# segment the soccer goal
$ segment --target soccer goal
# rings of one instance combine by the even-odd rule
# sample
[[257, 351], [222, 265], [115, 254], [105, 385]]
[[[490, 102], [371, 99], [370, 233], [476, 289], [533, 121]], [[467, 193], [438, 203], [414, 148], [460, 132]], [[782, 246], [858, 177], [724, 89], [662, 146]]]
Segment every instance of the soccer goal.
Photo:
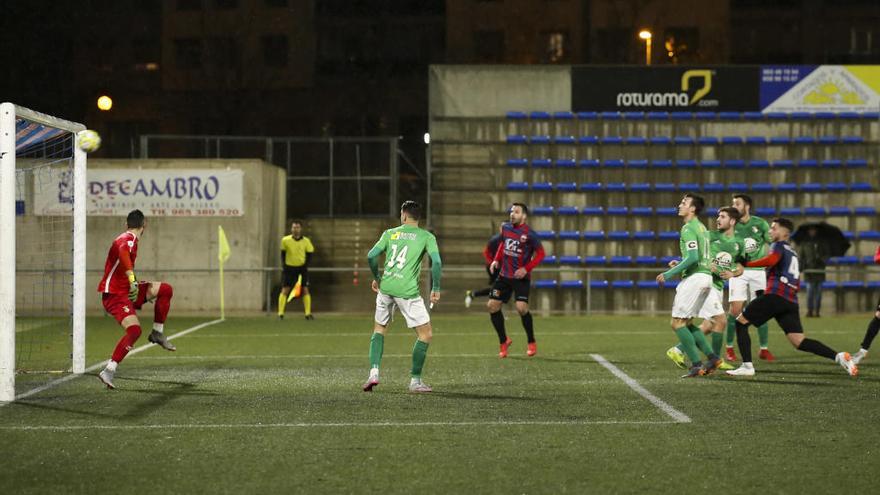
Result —
[[0, 401], [8, 402], [62, 375], [83, 373], [85, 368], [85, 337], [86, 155], [76, 144], [76, 133], [85, 129], [83, 125], [40, 113], [8, 102], [0, 105]]

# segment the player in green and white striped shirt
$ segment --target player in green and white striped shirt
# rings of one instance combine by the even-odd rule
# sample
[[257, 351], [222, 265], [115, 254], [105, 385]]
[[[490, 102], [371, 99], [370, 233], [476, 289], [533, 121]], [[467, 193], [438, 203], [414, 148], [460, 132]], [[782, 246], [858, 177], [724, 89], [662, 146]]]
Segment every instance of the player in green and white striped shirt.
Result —
[[[400, 215], [401, 225], [385, 231], [368, 254], [368, 262], [374, 278], [371, 284], [373, 291], [377, 293], [375, 319], [369, 354], [371, 367], [369, 378], [362, 389], [369, 393], [379, 382], [379, 367], [383, 353], [384, 339], [395, 306], [400, 310], [409, 328], [415, 328], [417, 339], [413, 349], [411, 380], [409, 387], [410, 392], [431, 392], [431, 388], [420, 379], [432, 335], [432, 329], [429, 315], [419, 291], [419, 278], [423, 257], [426, 252], [431, 259], [432, 285], [430, 300], [432, 307], [440, 298], [441, 259], [434, 235], [418, 226], [422, 208], [416, 201], [406, 201], [401, 206]], [[380, 276], [378, 257], [385, 252], [384, 274]]]

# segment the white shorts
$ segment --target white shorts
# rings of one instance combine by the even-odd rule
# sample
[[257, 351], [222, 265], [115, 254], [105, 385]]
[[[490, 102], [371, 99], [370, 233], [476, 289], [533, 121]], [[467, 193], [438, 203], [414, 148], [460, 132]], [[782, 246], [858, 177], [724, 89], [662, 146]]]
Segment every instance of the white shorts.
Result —
[[723, 308], [723, 291], [719, 290], [713, 286], [709, 294], [706, 298], [699, 312], [698, 317], [704, 319], [710, 319], [715, 316], [724, 314], [725, 312]]
[[676, 288], [676, 294], [673, 302], [672, 315], [673, 318], [687, 319], [692, 318], [697, 316], [710, 293], [713, 289], [712, 282], [712, 276], [705, 273], [695, 273], [683, 280]]
[[757, 298], [757, 291], [762, 291], [766, 289], [766, 271], [762, 269], [760, 270], [745, 270], [741, 276], [729, 279], [729, 294], [728, 298], [729, 302], [752, 301]]
[[390, 322], [394, 307], [396, 305], [404, 317], [409, 328], [412, 328], [426, 324], [430, 322], [430, 318], [424, 303], [422, 297], [417, 297], [413, 299], [405, 299], [395, 297], [379, 292], [376, 299], [375, 321], [381, 325], [387, 326]]

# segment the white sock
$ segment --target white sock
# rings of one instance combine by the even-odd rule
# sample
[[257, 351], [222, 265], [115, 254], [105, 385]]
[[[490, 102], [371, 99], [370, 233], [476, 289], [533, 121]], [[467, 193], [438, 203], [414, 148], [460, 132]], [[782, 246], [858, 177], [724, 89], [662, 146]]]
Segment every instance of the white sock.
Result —
[[377, 367], [373, 367], [375, 368], [371, 368], [370, 373], [370, 378], [378, 378], [379, 376], [379, 368]]
[[860, 349], [858, 352], [862, 354], [867, 354], [869, 351], [867, 349], [861, 348]]
[[164, 329], [164, 323], [154, 323], [153, 326], [153, 330], [159, 333], [163, 333]]
[[118, 363], [114, 361], [111, 358], [106, 366], [106, 369], [112, 372], [115, 372], [117, 368]]
[[751, 362], [743, 362], [742, 365], [742, 367], [749, 369], [753, 369], [753, 363]]
[[411, 385], [421, 383], [421, 381], [420, 377], [411, 377]]

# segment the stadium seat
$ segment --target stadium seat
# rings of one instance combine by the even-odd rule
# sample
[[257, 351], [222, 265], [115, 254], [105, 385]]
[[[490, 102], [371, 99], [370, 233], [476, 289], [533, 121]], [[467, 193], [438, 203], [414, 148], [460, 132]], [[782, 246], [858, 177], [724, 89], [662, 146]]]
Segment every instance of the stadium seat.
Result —
[[509, 182], [506, 187], [507, 190], [512, 191], [528, 191], [530, 185], [526, 182]]
[[636, 159], [634, 160], [629, 160], [627, 163], [627, 168], [638, 169], [648, 168], [648, 160], [644, 159]]
[[533, 168], [548, 168], [552, 167], [553, 163], [551, 159], [547, 158], [537, 158], [532, 160], [531, 164]]
[[658, 192], [676, 192], [676, 185], [673, 183], [656, 183], [654, 186], [654, 190]]
[[534, 286], [539, 289], [554, 289], [558, 287], [558, 282], [554, 279], [540, 279], [536, 280]]
[[644, 112], [638, 112], [632, 111], [634, 112], [624, 112], [623, 114], [623, 118], [629, 120], [637, 120], [644, 119]]
[[842, 231], [843, 234], [846, 239], [851, 240], [855, 239], [855, 233], [852, 231], [844, 230], [846, 231]]
[[553, 139], [554, 144], [558, 144], [571, 145], [576, 144], [577, 140], [574, 136], [555, 136]]
[[552, 115], [554, 119], [561, 120], [570, 120], [574, 118], [574, 114], [570, 111], [556, 111]]
[[556, 238], [556, 234], [555, 231], [551, 230], [546, 230], [548, 231], [535, 231], [536, 234], [539, 239], [544, 240], [551, 240]]
[[762, 136], [747, 136], [744, 142], [748, 145], [758, 145], [762, 146], [767, 144], [766, 138]]
[[648, 183], [631, 183], [628, 189], [632, 192], [650, 192], [652, 186]]
[[560, 283], [560, 288], [565, 289], [584, 289], [584, 284], [582, 280], [565, 280]]
[[524, 135], [511, 135], [507, 136], [506, 142], [510, 144], [527, 144], [528, 140], [526, 136]]
[[580, 231], [574, 230], [568, 230], [564, 231], [560, 231], [559, 236], [559, 240], [578, 240], [582, 237]]
[[550, 144], [551, 140], [550, 136], [546, 135], [534, 135], [536, 136], [531, 136], [529, 139], [529, 143], [532, 144]]
[[600, 143], [604, 145], [618, 145], [623, 143], [623, 138], [620, 136], [601, 136], [600, 139]]
[[663, 240], [678, 240], [680, 235], [678, 231], [661, 231], [658, 235], [658, 239]]
[[580, 144], [591, 145], [595, 145], [599, 143], [599, 138], [596, 136], [582, 136], [578, 138], [578, 143]]
[[766, 169], [770, 167], [769, 161], [765, 160], [750, 160], [747, 166], [751, 169]]
[[528, 160], [523, 158], [509, 158], [506, 163], [508, 167], [515, 168], [522, 168], [528, 166]]
[[628, 207], [622, 206], [608, 206], [605, 212], [609, 215], [619, 216], [628, 215], [629, 211]]
[[605, 240], [605, 232], [600, 230], [598, 231], [585, 231], [583, 234], [583, 238], [586, 240]]
[[861, 136], [843, 136], [840, 138], [840, 142], [844, 144], [860, 144], [864, 142], [864, 138]]
[[828, 120], [835, 118], [835, 114], [832, 112], [816, 112], [812, 115], [815, 119]]
[[839, 169], [842, 165], [842, 161], [838, 159], [828, 159], [820, 161], [820, 167], [828, 169]]
[[811, 136], [798, 136], [792, 139], [792, 143], [799, 145], [811, 145], [816, 142], [815, 138]]
[[738, 136], [723, 136], [721, 139], [721, 143], [724, 145], [739, 145], [743, 144], [743, 139]]
[[612, 282], [612, 288], [617, 289], [630, 289], [635, 287], [635, 283], [631, 280], [616, 280]]
[[652, 230], [646, 230], [644, 231], [636, 231], [633, 235], [633, 239], [638, 240], [655, 240], [655, 232]]
[[676, 167], [680, 169], [693, 169], [697, 167], [697, 160], [689, 159], [676, 160]]
[[575, 159], [561, 158], [556, 160], [556, 166], [559, 168], [572, 168], [577, 167], [577, 163]]
[[635, 259], [635, 263], [641, 265], [657, 265], [657, 256], [637, 256]]
[[549, 182], [536, 182], [532, 184], [531, 190], [535, 191], [544, 192], [549, 192], [553, 190], [553, 183]]
[[859, 260], [857, 256], [840, 256], [838, 257], [833, 257], [829, 258], [828, 263], [830, 265], [853, 265], [858, 264]]
[[626, 192], [626, 183], [622, 182], [614, 182], [612, 183], [607, 183], [605, 186], [606, 191], [613, 192]]
[[604, 111], [600, 113], [600, 117], [605, 120], [619, 120], [621, 119], [621, 115], [619, 112], [613, 111]]
[[672, 216], [677, 215], [677, 208], [673, 207], [657, 207], [654, 212], [659, 216]]
[[799, 188], [801, 192], [810, 193], [822, 192], [824, 188], [822, 184], [816, 183], [802, 183]]
[[854, 192], [869, 192], [873, 191], [873, 187], [870, 183], [864, 182], [855, 182], [850, 185], [850, 190]]
[[844, 281], [839, 284], [839, 288], [847, 290], [856, 290], [865, 288], [864, 282], [851, 280], [849, 281]]
[[648, 112], [646, 116], [648, 120], [668, 120], [670, 115], [666, 112]]
[[506, 114], [506, 118], [510, 119], [519, 120], [527, 118], [527, 114], [525, 112], [517, 111], [508, 111]]
[[761, 112], [755, 111], [745, 111], [747, 112], [743, 112], [742, 116], [744, 119], [751, 120], [763, 120], [765, 115]]
[[700, 136], [697, 141], [699, 145], [710, 146], [718, 145], [719, 141], [717, 137], [711, 136]]
[[579, 163], [580, 167], [585, 168], [597, 168], [601, 165], [600, 164], [599, 160], [595, 159], [583, 159], [579, 161]]
[[849, 159], [845, 161], [845, 166], [848, 168], [866, 168], [868, 165], [868, 161], [865, 159]]
[[840, 119], [858, 119], [860, 115], [856, 112], [839, 112], [835, 115]]
[[626, 240], [630, 239], [630, 231], [610, 231], [608, 234], [608, 240]]
[[561, 182], [556, 185], [557, 191], [562, 192], [577, 192], [577, 183], [573, 182]]
[[722, 161], [713, 159], [711, 160], [703, 160], [701, 163], [701, 167], [705, 169], [717, 169], [721, 167], [721, 162]]
[[741, 169], [745, 168], [745, 161], [740, 159], [732, 159], [724, 161], [724, 168], [731, 169]]
[[769, 138], [768, 143], [771, 145], [781, 145], [786, 146], [790, 143], [790, 139], [786, 136], [773, 136]]
[[782, 169], [788, 169], [793, 167], [795, 163], [791, 160], [787, 159], [782, 159], [784, 160], [777, 160], [772, 163], [773, 168]]
[[700, 111], [702, 112], [695, 112], [693, 115], [694, 118], [698, 120], [715, 120], [717, 115], [713, 112]]
[[631, 256], [625, 255], [620, 256], [610, 256], [610, 263], [613, 265], [628, 265], [632, 264], [633, 260]]
[[591, 111], [586, 111], [582, 112], [577, 112], [576, 115], [579, 120], [596, 120], [598, 116], [597, 112]]
[[759, 207], [755, 209], [755, 215], [762, 217], [770, 217], [776, 215], [776, 208], [770, 207]]
[[783, 192], [792, 193], [797, 192], [799, 188], [798, 184], [794, 183], [782, 183], [777, 186], [777, 192]]
[[872, 112], [862, 112], [861, 117], [862, 119], [871, 120], [876, 120], [880, 119], [880, 112], [876, 112], [870, 111]]
[[530, 120], [531, 119], [540, 120], [545, 120], [550, 118], [550, 114], [548, 112], [544, 111], [532, 111], [529, 115]]
[[828, 214], [830, 216], [848, 216], [852, 214], [852, 210], [848, 207], [844, 206], [833, 206], [829, 207]]
[[582, 183], [580, 186], [580, 190], [584, 192], [597, 192], [601, 191], [603, 187], [601, 183]]
[[622, 168], [626, 165], [625, 164], [624, 160], [620, 159], [610, 159], [603, 162], [603, 166], [606, 168]]
[[798, 207], [784, 207], [779, 210], [779, 214], [784, 217], [797, 216], [801, 216], [801, 209]]
[[538, 216], [546, 216], [554, 214], [554, 206], [536, 206], [531, 209], [531, 214]]
[[703, 185], [702, 190], [707, 193], [716, 192], [724, 192], [726, 189], [726, 185], [719, 183], [707, 183]]
[[825, 216], [827, 215], [826, 211], [824, 207], [805, 207], [802, 213], [806, 216]]
[[568, 215], [566, 216], [574, 215], [578, 215], [579, 212], [578, 207], [572, 206], [559, 206], [556, 212], [560, 215]]
[[649, 216], [653, 215], [653, 207], [632, 207], [629, 212], [634, 216]]
[[830, 145], [837, 144], [840, 142], [839, 138], [836, 136], [821, 136], [816, 139], [818, 144], [826, 145]]
[[880, 289], [880, 281], [867, 281], [865, 285], [867, 289], [871, 290], [875, 290]]
[[751, 185], [751, 190], [755, 192], [773, 192], [775, 189], [774, 185], [770, 183], [755, 183]]
[[732, 111], [722, 111], [718, 113], [718, 118], [722, 120], [741, 120], [741, 113]]
[[672, 160], [664, 159], [659, 160], [651, 160], [651, 167], [657, 169], [665, 169], [672, 168], [673, 164]]
[[645, 145], [647, 141], [645, 137], [637, 136], [629, 136], [631, 137], [626, 137], [624, 141], [624, 144], [629, 145]]
[[676, 256], [664, 256], [659, 259], [659, 263], [664, 266], [668, 266], [668, 264], [672, 261], [676, 261], [680, 260], [680, 257]]
[[872, 230], [863, 230], [865, 231], [860, 231], [858, 235], [859, 239], [866, 240], [876, 240], [880, 239], [880, 231]]
[[579, 265], [583, 262], [581, 256], [575, 255], [568, 255], [564, 256], [559, 256], [559, 263], [565, 265]]
[[818, 166], [818, 161], [814, 159], [803, 159], [798, 162], [798, 168], [817, 168]]
[[833, 183], [829, 183], [825, 186], [827, 191], [832, 192], [846, 192], [850, 187], [845, 183], [835, 182]]
[[679, 183], [677, 189], [681, 192], [699, 192], [701, 189], [701, 185], [697, 183]]
[[585, 256], [583, 259], [584, 264], [591, 265], [604, 265], [607, 263], [607, 259], [605, 256], [597, 255], [593, 255], [589, 256]]
[[673, 143], [676, 145], [691, 145], [695, 144], [695, 138], [688, 136], [675, 136], [673, 139]]
[[556, 256], [554, 255], [547, 255], [541, 262], [541, 264], [556, 264], [558, 260]]
[[691, 112], [678, 111], [670, 113], [670, 117], [675, 120], [692, 120], [694, 117]]
[[591, 289], [607, 289], [609, 286], [609, 282], [606, 280], [591, 280], [589, 285]]
[[749, 190], [749, 185], [746, 183], [742, 183], [736, 182], [734, 183], [730, 183], [727, 188], [729, 192], [734, 193], [740, 193], [745, 192]]
[[649, 143], [652, 145], [667, 145], [671, 144], [672, 140], [669, 136], [653, 136], [649, 138]]
[[637, 282], [637, 287], [640, 289], [652, 289], [659, 288], [659, 284], [654, 280], [641, 280]]
[[600, 206], [587, 206], [582, 208], [581, 212], [583, 215], [587, 215], [596, 216], [604, 214], [604, 208]]
[[665, 282], [663, 287], [667, 289], [675, 289], [680, 284], [680, 280], [679, 279], [675, 279], [673, 280], [668, 280]]
[[877, 216], [877, 210], [875, 207], [867, 206], [863, 206], [861, 207], [855, 207], [853, 210], [853, 214], [857, 216]]

